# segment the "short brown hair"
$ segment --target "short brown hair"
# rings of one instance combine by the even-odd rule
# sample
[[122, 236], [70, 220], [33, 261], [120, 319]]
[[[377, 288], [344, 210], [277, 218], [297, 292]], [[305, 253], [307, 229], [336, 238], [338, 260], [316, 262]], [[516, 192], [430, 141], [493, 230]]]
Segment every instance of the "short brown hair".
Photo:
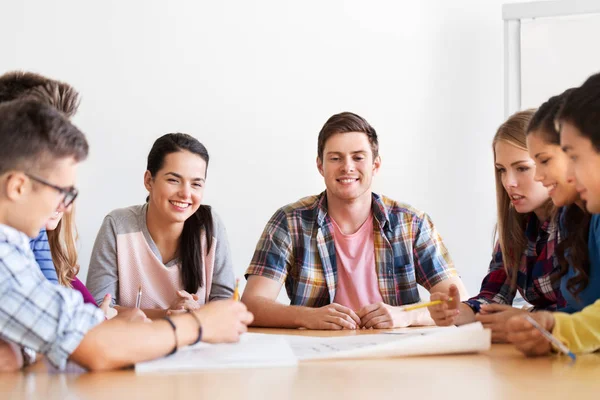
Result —
[[45, 168], [45, 163], [50, 163], [61, 158], [72, 157], [78, 162], [83, 161], [88, 155], [88, 144], [83, 133], [70, 122], [65, 116], [52, 106], [28, 98], [0, 104], [0, 174], [13, 170], [35, 170]]
[[379, 148], [377, 134], [374, 128], [363, 118], [358, 115], [351, 112], [343, 112], [332, 116], [331, 116], [324, 125], [319, 133], [318, 140], [318, 157], [323, 160], [323, 153], [326, 141], [332, 136], [339, 133], [361, 132], [366, 134], [370, 143], [374, 160], [378, 155]]
[[35, 73], [22, 71], [11, 71], [0, 76], [0, 103], [23, 98], [31, 98], [54, 107], [65, 115], [70, 118], [76, 113], [79, 106], [80, 100], [79, 94], [73, 87], [66, 83], [51, 79]]

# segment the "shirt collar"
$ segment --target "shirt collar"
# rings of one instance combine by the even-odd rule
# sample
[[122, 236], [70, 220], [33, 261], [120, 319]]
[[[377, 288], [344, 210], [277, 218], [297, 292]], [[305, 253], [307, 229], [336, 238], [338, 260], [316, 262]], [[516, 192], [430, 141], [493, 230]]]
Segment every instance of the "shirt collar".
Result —
[[536, 242], [542, 231], [546, 235], [548, 241], [555, 239], [558, 233], [558, 221], [560, 217], [560, 213], [551, 214], [549, 218], [543, 222], [539, 220], [535, 214], [532, 212], [527, 221], [526, 230], [526, 235], [530, 241]]
[[[389, 217], [385, 206], [381, 198], [381, 196], [375, 193], [372, 193], [372, 204], [371, 208], [373, 213], [374, 218], [377, 220], [381, 229], [388, 227], [389, 229]], [[317, 203], [317, 222], [318, 226], [323, 226], [325, 219], [327, 215], [327, 201], [326, 190], [319, 195]]]

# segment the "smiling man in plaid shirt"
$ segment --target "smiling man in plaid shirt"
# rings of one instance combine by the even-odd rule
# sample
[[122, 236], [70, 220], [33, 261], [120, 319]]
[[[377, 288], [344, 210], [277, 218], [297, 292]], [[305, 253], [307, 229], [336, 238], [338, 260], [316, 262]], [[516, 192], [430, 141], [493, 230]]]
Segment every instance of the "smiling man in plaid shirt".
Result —
[[[381, 166], [376, 132], [363, 118], [347, 111], [331, 117], [319, 132], [317, 166], [325, 181], [326, 191], [316, 196], [307, 197], [279, 209], [271, 218], [258, 242], [252, 261], [246, 272], [248, 281], [242, 300], [255, 315], [254, 325], [276, 327], [304, 327], [310, 329], [386, 328], [433, 324], [427, 309], [404, 312], [399, 306], [420, 302], [417, 284], [432, 292], [445, 291], [455, 283], [465, 296], [465, 290], [439, 234], [426, 214], [409, 206], [371, 192], [372, 179]], [[291, 302], [290, 306], [277, 303], [276, 299], [284, 283]]]

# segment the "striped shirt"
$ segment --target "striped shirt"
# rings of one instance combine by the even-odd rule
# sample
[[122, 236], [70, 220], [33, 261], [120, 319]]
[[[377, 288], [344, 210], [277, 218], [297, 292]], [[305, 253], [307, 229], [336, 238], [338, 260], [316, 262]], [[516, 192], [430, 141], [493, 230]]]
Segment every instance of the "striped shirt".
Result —
[[[246, 272], [246, 278], [250, 275], [263, 276], [284, 284], [292, 305], [319, 307], [331, 303], [335, 297], [337, 282], [337, 265], [332, 222], [327, 212], [327, 201], [325, 191], [319, 195], [304, 198], [295, 203], [283, 207], [276, 212], [267, 224], [257, 244], [253, 258]], [[373, 193], [372, 198], [375, 262], [379, 290], [384, 302], [393, 306], [415, 303], [420, 301], [417, 284], [428, 289], [446, 279], [457, 276], [455, 268], [438, 232], [427, 215], [407, 205]]]
[[2, 338], [45, 355], [52, 364], [60, 369], [64, 368], [70, 355], [79, 345], [85, 334], [92, 328], [104, 320], [104, 313], [98, 308], [89, 304], [83, 304], [82, 296], [78, 291], [51, 284], [40, 271], [29, 245], [29, 238], [24, 234], [8, 226], [0, 224], [0, 334]]
[[496, 245], [495, 252], [487, 274], [482, 283], [480, 294], [464, 302], [477, 313], [481, 305], [493, 303], [511, 305], [518, 289], [522, 297], [536, 309], [555, 310], [565, 306], [566, 302], [561, 294], [560, 285], [560, 279], [555, 278], [560, 272], [560, 266], [556, 257], [554, 249], [559, 240], [558, 229], [559, 212], [550, 219], [540, 224], [538, 218], [532, 213], [527, 221], [525, 230], [527, 245], [523, 253], [517, 274], [516, 285], [513, 285], [505, 269], [499, 244]]
[[57, 284], [59, 283], [56, 270], [54, 266], [53, 262], [46, 229], [44, 227], [36, 238], [30, 240], [30, 246], [38, 265], [46, 279], [52, 283]]

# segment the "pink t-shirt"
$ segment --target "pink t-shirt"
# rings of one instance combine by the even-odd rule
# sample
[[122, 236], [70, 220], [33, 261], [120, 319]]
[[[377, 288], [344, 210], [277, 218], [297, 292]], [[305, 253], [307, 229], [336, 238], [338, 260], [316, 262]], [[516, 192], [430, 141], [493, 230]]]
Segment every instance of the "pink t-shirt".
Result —
[[338, 225], [332, 219], [334, 243], [336, 251], [337, 269], [337, 284], [334, 302], [357, 311], [367, 305], [383, 301], [379, 289], [375, 262], [374, 245], [373, 217], [372, 213], [356, 233], [344, 235]]

